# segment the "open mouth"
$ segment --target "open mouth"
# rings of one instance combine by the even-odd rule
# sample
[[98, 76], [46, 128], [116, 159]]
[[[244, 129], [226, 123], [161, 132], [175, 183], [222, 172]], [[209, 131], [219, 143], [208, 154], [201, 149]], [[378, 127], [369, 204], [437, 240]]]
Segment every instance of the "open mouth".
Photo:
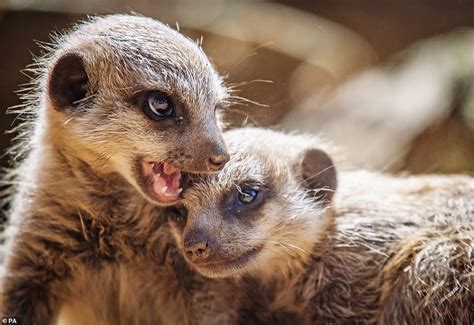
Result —
[[157, 201], [163, 203], [171, 203], [177, 201], [183, 189], [185, 182], [186, 174], [182, 172], [171, 164], [165, 162], [163, 163], [145, 160], [142, 163], [142, 170], [147, 191], [150, 196]]

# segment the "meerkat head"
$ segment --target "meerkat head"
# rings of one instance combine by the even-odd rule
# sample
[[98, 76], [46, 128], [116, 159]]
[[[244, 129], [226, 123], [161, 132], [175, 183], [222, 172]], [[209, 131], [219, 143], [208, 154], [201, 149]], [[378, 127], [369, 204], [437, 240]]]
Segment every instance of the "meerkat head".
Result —
[[216, 172], [229, 160], [216, 117], [216, 110], [224, 105], [226, 98], [226, 91], [220, 78], [199, 46], [176, 31], [151, 18], [126, 15], [113, 15], [93, 19], [80, 25], [70, 34], [58, 38], [51, 54], [46, 60], [43, 78], [40, 82], [44, 112], [44, 121], [40, 128], [47, 127], [50, 140], [63, 151], [75, 154], [100, 171], [119, 173], [150, 201], [166, 205], [177, 201], [182, 190], [182, 179], [185, 172]]
[[231, 152], [231, 159], [219, 174], [197, 175], [192, 179], [192, 185], [183, 197], [182, 207], [170, 209], [169, 220], [172, 232], [187, 261], [200, 273], [209, 277], [223, 277], [240, 274], [270, 275], [281, 270], [284, 275], [290, 265], [303, 262], [331, 219], [328, 209], [337, 186], [336, 173], [333, 162], [318, 139], [297, 135], [287, 135], [268, 130], [250, 128], [227, 132], [224, 136]]

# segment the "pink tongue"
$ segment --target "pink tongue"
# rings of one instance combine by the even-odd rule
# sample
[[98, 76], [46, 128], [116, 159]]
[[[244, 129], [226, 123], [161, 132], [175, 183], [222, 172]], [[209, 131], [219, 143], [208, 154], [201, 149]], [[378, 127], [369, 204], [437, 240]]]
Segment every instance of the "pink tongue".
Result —
[[181, 175], [180, 171], [171, 165], [164, 163], [163, 168], [163, 174], [155, 174], [153, 177], [153, 189], [160, 199], [165, 200], [176, 200], [183, 189], [179, 188]]

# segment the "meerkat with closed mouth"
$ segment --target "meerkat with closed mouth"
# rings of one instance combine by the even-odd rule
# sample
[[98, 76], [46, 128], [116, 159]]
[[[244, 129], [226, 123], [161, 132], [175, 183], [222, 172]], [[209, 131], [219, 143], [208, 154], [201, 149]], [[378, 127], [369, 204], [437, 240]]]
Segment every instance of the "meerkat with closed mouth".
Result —
[[244, 129], [227, 132], [224, 136], [232, 158], [219, 174], [193, 177], [192, 186], [183, 197], [183, 207], [170, 215], [169, 224], [177, 245], [191, 269], [215, 282], [223, 278], [229, 282], [224, 292], [232, 292], [238, 301], [223, 310], [239, 315], [235, 323], [370, 323], [443, 324], [447, 322], [470, 325], [474, 320], [474, 254], [474, 180], [467, 176], [440, 176], [394, 177], [366, 172], [337, 172], [325, 144], [316, 139], [295, 135], [286, 135], [267, 130]]
[[[23, 324], [50, 324], [62, 304], [72, 300], [76, 303], [97, 301], [95, 313], [99, 321], [116, 324], [141, 324], [157, 322], [164, 315], [156, 313], [163, 300], [154, 299], [160, 288], [141, 280], [151, 273], [157, 278], [164, 259], [167, 242], [161, 237], [162, 212], [160, 206], [172, 205], [180, 200], [188, 172], [217, 172], [229, 159], [216, 116], [216, 109], [226, 104], [228, 96], [222, 81], [199, 46], [176, 31], [151, 18], [127, 15], [112, 15], [92, 18], [76, 27], [69, 34], [56, 38], [48, 53], [37, 62], [35, 81], [23, 107], [19, 110], [25, 121], [19, 129], [18, 143], [11, 151], [20, 160], [5, 180], [12, 184], [8, 226], [5, 231], [1, 296], [2, 316], [17, 317]], [[101, 314], [100, 301], [106, 301], [113, 312]], [[184, 316], [169, 310], [170, 315], [179, 323]]]

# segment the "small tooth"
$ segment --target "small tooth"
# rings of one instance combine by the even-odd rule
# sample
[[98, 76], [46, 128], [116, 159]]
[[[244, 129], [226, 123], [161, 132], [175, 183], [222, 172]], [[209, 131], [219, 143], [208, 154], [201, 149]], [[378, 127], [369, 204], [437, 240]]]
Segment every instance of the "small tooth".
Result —
[[162, 188], [161, 191], [163, 194], [166, 193], [166, 192], [168, 188], [168, 186], [166, 186]]
[[182, 188], [178, 188], [177, 191], [178, 194], [182, 192], [184, 190]]

